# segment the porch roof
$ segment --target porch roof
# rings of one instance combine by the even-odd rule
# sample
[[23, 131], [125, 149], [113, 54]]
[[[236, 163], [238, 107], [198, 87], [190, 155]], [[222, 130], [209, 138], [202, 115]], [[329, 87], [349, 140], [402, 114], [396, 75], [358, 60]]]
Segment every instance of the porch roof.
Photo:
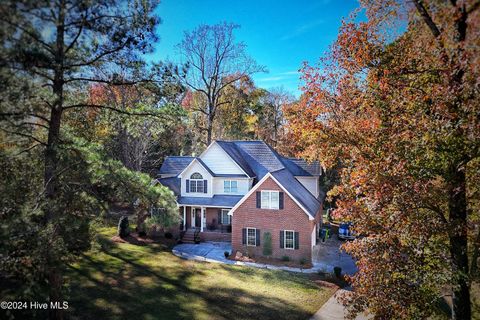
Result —
[[222, 207], [233, 208], [237, 202], [238, 202], [244, 197], [241, 195], [215, 195], [212, 197], [181, 197], [183, 196], [178, 197], [177, 202], [180, 205], [196, 206], [215, 207]]

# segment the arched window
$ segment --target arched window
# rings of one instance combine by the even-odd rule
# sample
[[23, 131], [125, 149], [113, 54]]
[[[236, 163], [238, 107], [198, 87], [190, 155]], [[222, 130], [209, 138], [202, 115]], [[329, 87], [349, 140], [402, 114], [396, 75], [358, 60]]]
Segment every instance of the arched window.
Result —
[[204, 180], [202, 175], [200, 173], [196, 172], [192, 174], [191, 173], [190, 180], [187, 180], [187, 192], [198, 193], [207, 193], [207, 180]]
[[192, 174], [190, 178], [190, 179], [195, 180], [199, 180], [203, 179], [203, 177], [200, 173], [196, 172]]

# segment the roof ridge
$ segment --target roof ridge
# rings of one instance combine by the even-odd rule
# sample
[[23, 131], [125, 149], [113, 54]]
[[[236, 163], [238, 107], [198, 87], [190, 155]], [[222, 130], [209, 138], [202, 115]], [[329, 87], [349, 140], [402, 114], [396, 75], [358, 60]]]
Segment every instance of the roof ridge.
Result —
[[195, 158], [195, 156], [168, 156], [165, 158]]

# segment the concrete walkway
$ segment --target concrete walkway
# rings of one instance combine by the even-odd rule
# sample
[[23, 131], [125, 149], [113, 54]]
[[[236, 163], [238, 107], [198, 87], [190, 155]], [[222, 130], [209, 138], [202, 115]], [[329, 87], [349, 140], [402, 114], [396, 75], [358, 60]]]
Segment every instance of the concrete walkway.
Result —
[[[344, 258], [339, 260], [335, 259], [332, 261], [313, 262], [313, 267], [308, 269], [280, 266], [250, 262], [234, 261], [226, 259], [224, 253], [226, 251], [230, 253], [232, 252], [231, 244], [224, 242], [203, 242], [199, 244], [181, 244], [177, 245], [172, 249], [172, 253], [177, 256], [185, 259], [233, 265], [240, 265], [275, 270], [281, 270], [293, 272], [308, 273], [316, 273], [320, 271], [333, 272], [333, 267], [337, 265], [342, 267], [342, 270], [345, 267], [346, 272], [353, 272], [349, 274], [352, 274], [356, 271], [356, 267], [351, 258]], [[337, 251], [339, 250], [333, 246], [329, 247]], [[332, 257], [337, 257], [337, 254], [333, 254]], [[319, 255], [322, 260], [324, 255]], [[326, 252], [324, 249], [322, 252]]]
[[[348, 291], [343, 289], [339, 289], [335, 294], [331, 296], [329, 300], [314, 314], [310, 320], [341, 320], [346, 319], [346, 313], [347, 315], [346, 309], [341, 303], [337, 301], [337, 295], [348, 294]], [[365, 320], [374, 318], [370, 315], [366, 316], [362, 314], [354, 318], [357, 320]]]

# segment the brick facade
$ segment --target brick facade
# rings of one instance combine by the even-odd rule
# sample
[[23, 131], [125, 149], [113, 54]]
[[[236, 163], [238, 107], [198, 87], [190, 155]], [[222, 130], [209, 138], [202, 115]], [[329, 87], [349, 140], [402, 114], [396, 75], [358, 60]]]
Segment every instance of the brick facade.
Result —
[[[312, 254], [312, 234], [315, 224], [319, 223], [320, 214], [317, 214], [315, 220], [309, 220], [309, 216], [284, 192], [284, 210], [261, 209], [256, 207], [256, 192], [254, 192], [234, 211], [232, 219], [232, 247], [234, 251], [239, 251], [245, 254], [256, 256], [263, 255], [264, 234], [268, 231], [271, 235], [272, 241], [272, 258], [281, 258], [287, 255], [290, 259], [297, 260], [305, 259], [311, 262]], [[299, 233], [299, 249], [285, 249], [280, 248], [280, 230], [292, 230]], [[247, 246], [242, 244], [242, 229], [247, 227], [260, 229], [260, 246]], [[268, 190], [274, 190], [283, 191], [272, 178], [267, 178], [255, 191]]]

